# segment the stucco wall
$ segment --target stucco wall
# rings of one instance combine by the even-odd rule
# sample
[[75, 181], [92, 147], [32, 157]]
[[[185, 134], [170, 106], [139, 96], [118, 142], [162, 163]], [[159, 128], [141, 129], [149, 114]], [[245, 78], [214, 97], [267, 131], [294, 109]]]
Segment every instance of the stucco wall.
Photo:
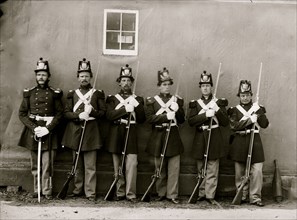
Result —
[[[63, 89], [64, 93], [78, 86], [76, 75], [78, 61], [85, 57], [90, 61], [95, 72], [99, 59], [101, 62], [99, 79], [95, 87], [104, 90], [106, 94], [114, 94], [119, 90], [115, 81], [119, 73], [120, 66], [128, 63], [133, 67], [135, 75], [137, 61], [140, 61], [140, 66], [136, 92], [145, 97], [157, 94], [157, 71], [166, 65], [175, 81], [183, 63], [184, 67], [180, 90], [180, 96], [184, 97], [186, 103], [201, 96], [198, 86], [200, 74], [203, 70], [211, 71], [215, 81], [220, 61], [222, 65], [222, 74], [218, 90], [218, 97], [228, 98], [230, 107], [239, 103], [236, 95], [240, 79], [250, 79], [255, 94], [260, 64], [263, 61], [263, 69], [260, 96], [260, 103], [266, 107], [271, 126], [261, 132], [265, 148], [266, 160], [264, 167], [265, 173], [272, 173], [274, 159], [278, 159], [283, 174], [296, 175], [296, 5], [293, 0], [275, 3], [251, 2], [197, 1], [15, 1], [10, 0], [0, 5], [4, 13], [0, 20], [1, 28], [1, 79], [0, 83], [1, 127], [0, 132], [2, 153], [0, 158], [23, 158], [28, 153], [16, 145], [23, 126], [18, 118], [18, 109], [22, 99], [22, 90], [35, 84], [34, 72], [35, 64], [39, 57], [43, 57], [49, 61], [52, 74], [51, 85]], [[136, 9], [140, 12], [139, 33], [139, 53], [138, 57], [106, 56], [102, 55], [103, 23], [103, 9]], [[182, 158], [182, 166], [194, 165], [194, 161], [190, 158], [190, 148], [194, 130], [186, 124], [181, 127], [182, 138], [185, 144], [185, 152]], [[145, 144], [150, 131], [149, 126], [145, 125], [141, 128], [142, 133], [140, 152], [140, 162], [149, 160], [144, 152]], [[230, 167], [231, 163], [227, 161], [225, 166]]]

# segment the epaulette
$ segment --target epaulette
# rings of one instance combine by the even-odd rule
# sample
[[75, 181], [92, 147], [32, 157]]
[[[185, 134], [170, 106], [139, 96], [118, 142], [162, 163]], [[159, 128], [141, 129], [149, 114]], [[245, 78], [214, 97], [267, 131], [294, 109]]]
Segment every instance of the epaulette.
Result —
[[266, 110], [264, 106], [262, 105], [260, 105], [260, 107], [264, 114], [266, 113]]
[[175, 95], [177, 98], [182, 100], [183, 98], [177, 95]]
[[152, 97], [147, 97], [146, 100], [146, 104], [149, 105], [153, 104], [155, 101], [156, 100]]
[[63, 93], [63, 91], [62, 90], [58, 88], [56, 89], [52, 87], [49, 88], [54, 92], [54, 96], [55, 98], [59, 98], [62, 97]]
[[23, 91], [23, 97], [26, 98], [30, 97], [30, 91], [36, 88], [37, 87], [33, 87], [31, 88], [25, 88]]
[[228, 107], [227, 114], [229, 115], [233, 114], [235, 108], [234, 107], [230, 107], [229, 109]]
[[56, 89], [52, 87], [49, 88], [54, 91], [56, 93], [61, 93], [63, 91], [59, 88], [56, 88]]
[[193, 108], [197, 107], [197, 101], [195, 100], [191, 100], [189, 104], [189, 108]]
[[74, 92], [74, 90], [69, 90], [67, 96], [67, 98], [73, 98]]
[[99, 94], [99, 98], [104, 99], [105, 99], [105, 94], [103, 90], [96, 90], [100, 93], [97, 94]]
[[144, 104], [144, 100], [142, 96], [135, 96], [135, 99], [139, 102], [143, 104]]
[[113, 97], [113, 95], [108, 95], [106, 99], [106, 103], [110, 103]]
[[221, 107], [222, 105], [224, 107], [228, 105], [228, 100], [224, 98], [219, 99], [217, 101], [217, 105]]

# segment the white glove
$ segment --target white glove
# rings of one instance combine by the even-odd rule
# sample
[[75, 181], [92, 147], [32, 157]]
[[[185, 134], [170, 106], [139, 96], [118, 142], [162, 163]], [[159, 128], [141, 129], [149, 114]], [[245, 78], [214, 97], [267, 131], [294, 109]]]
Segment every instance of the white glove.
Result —
[[255, 114], [253, 114], [250, 118], [252, 122], [252, 123], [256, 123], [257, 121], [258, 116]]
[[35, 135], [38, 137], [42, 137], [48, 134], [49, 134], [49, 130], [45, 127], [41, 127], [39, 126], [35, 128], [34, 131]]
[[90, 114], [93, 108], [92, 105], [88, 104], [87, 103], [84, 107], [84, 111], [88, 113], [89, 114]]
[[206, 117], [213, 117], [215, 114], [215, 110], [211, 109], [210, 109], [206, 111]]
[[179, 107], [177, 103], [176, 102], [172, 102], [171, 106], [170, 104], [170, 109], [175, 112], [179, 109]]
[[175, 117], [175, 112], [168, 112], [166, 115], [168, 119], [169, 120], [173, 120]]
[[86, 112], [81, 112], [79, 115], [79, 119], [82, 120], [86, 120], [87, 121], [89, 117], [89, 114]]
[[125, 107], [126, 112], [133, 112], [134, 110], [134, 106], [130, 104], [126, 104]]
[[129, 102], [129, 104], [133, 106], [133, 107], [137, 107], [139, 104], [139, 102], [133, 97], [132, 96]]
[[255, 110], [255, 112], [260, 109], [260, 107], [256, 101], [254, 104], [253, 102], [253, 107]]

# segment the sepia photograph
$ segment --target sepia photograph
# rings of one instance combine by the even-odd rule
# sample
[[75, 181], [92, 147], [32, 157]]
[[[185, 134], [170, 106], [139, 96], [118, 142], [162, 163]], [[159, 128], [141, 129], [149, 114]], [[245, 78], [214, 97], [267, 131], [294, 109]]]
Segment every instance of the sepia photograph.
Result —
[[297, 219], [296, 79], [297, 71], [297, 0], [0, 0], [0, 219], [6, 220], [31, 219], [173, 219], [235, 219]]

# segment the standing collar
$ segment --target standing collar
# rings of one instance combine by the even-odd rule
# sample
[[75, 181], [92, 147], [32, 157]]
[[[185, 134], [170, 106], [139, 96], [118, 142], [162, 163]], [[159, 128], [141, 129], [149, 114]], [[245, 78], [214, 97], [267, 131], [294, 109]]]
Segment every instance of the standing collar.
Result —
[[202, 95], [201, 99], [203, 100], [211, 100], [213, 98], [213, 94], [211, 93], [208, 98], [209, 99], [207, 99]]
[[128, 91], [124, 91], [122, 88], [119, 93], [120, 94], [125, 96], [132, 95], [132, 92], [130, 88]]
[[158, 95], [162, 98], [170, 98], [172, 95], [170, 93], [166, 94], [165, 93], [161, 93]]
[[253, 102], [252, 104], [252, 99], [249, 103], [245, 104], [244, 104], [240, 102], [240, 105], [243, 107], [248, 107], [252, 106]]
[[92, 88], [91, 84], [89, 84], [85, 86], [80, 85], [79, 89], [86, 90], [90, 90]]
[[45, 83], [44, 86], [41, 86], [41, 85], [37, 83], [37, 86], [36, 87], [40, 89], [44, 89], [49, 88], [49, 87], [48, 83]]

